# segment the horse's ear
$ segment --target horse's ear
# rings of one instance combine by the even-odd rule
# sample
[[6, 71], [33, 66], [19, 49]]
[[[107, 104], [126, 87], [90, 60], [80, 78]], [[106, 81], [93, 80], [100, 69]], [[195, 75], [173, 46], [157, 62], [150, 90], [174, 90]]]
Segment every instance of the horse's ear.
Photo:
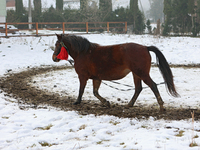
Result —
[[61, 41], [62, 37], [62, 35], [56, 34], [58, 40]]

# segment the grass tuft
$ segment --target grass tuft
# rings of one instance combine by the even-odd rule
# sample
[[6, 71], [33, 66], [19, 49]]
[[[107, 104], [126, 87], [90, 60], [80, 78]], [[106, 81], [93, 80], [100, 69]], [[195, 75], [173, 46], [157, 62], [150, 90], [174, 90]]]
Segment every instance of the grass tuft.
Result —
[[195, 141], [191, 143], [190, 142], [189, 147], [193, 147], [198, 146], [198, 145]]
[[39, 142], [40, 145], [44, 147], [49, 146], [47, 147], [51, 147], [53, 145], [46, 142]]
[[47, 125], [49, 126], [42, 127], [38, 127], [33, 130], [50, 130], [51, 126], [52, 127], [54, 126], [51, 124]]
[[186, 131], [180, 130], [178, 134], [174, 135], [177, 137], [181, 137], [185, 134], [182, 134]]
[[120, 123], [120, 122], [115, 121], [111, 120], [112, 121], [108, 122], [114, 125], [116, 125]]
[[95, 143], [99, 145], [100, 143], [101, 145], [103, 141], [99, 141]]
[[80, 126], [79, 129], [80, 130], [82, 130], [86, 128], [86, 125], [84, 124]]
[[9, 117], [3, 116], [2, 119], [9, 119]]
[[50, 130], [51, 126], [52, 128], [53, 126], [54, 125], [50, 124], [49, 125], [43, 128], [43, 130]]

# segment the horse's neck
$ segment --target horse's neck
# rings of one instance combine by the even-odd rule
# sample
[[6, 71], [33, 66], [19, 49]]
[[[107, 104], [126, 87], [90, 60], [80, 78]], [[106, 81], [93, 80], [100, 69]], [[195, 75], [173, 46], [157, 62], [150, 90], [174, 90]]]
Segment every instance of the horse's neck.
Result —
[[75, 60], [78, 55], [78, 54], [75, 50], [74, 52], [74, 48], [72, 47], [67, 43], [65, 43], [65, 44], [69, 51], [69, 55]]
[[78, 53], [74, 51], [73, 51], [71, 48], [69, 53], [71, 54], [69, 54], [75, 61], [76, 57], [77, 59]]

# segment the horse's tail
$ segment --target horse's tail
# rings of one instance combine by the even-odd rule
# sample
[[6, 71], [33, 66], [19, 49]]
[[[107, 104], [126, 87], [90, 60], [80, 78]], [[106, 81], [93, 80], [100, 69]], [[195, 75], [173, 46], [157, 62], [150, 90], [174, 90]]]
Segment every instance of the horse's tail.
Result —
[[158, 66], [161, 73], [164, 79], [166, 87], [167, 87], [170, 94], [175, 97], [179, 97], [179, 95], [176, 90], [175, 87], [174, 83], [173, 78], [172, 72], [166, 59], [159, 49], [157, 47], [153, 46], [149, 46], [148, 48], [147, 46], [148, 51], [151, 51], [155, 53], [156, 55], [157, 62], [157, 66]]

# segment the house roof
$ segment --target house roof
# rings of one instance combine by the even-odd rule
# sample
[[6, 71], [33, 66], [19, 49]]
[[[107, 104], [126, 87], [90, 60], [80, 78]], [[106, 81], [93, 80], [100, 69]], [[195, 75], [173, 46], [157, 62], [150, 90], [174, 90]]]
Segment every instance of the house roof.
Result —
[[15, 7], [15, 0], [6, 0], [6, 7]]

